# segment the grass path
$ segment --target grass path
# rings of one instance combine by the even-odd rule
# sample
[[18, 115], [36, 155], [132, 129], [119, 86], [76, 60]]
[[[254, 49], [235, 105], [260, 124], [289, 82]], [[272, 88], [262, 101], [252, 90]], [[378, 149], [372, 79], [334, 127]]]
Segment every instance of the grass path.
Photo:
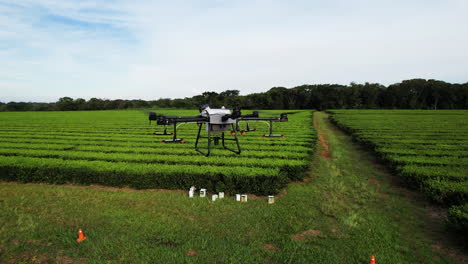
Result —
[[[235, 202], [232, 197], [212, 203], [208, 198], [187, 198], [185, 192], [154, 190], [144, 191], [124, 190], [101, 187], [86, 187], [9, 184], [0, 184], [0, 203], [2, 210], [0, 217], [0, 263], [368, 263], [371, 255], [375, 255], [378, 263], [457, 263], [448, 258], [443, 243], [432, 243], [426, 238], [435, 235], [426, 230], [440, 231], [440, 227], [429, 221], [425, 209], [401, 197], [405, 192], [391, 187], [388, 174], [378, 166], [372, 156], [351, 142], [350, 137], [335, 129], [328, 123], [326, 114], [316, 111], [314, 124], [318, 131], [319, 142], [309, 179], [304, 183], [291, 183], [274, 205], [268, 205], [265, 199], [253, 199], [246, 203]], [[82, 228], [88, 239], [80, 244], [75, 242], [77, 228]]]

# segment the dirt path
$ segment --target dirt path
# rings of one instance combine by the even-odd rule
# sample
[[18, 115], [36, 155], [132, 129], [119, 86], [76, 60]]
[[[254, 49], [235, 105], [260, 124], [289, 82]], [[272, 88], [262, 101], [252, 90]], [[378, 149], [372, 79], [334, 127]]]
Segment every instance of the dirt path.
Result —
[[317, 131], [318, 140], [320, 144], [319, 152], [321, 157], [326, 160], [330, 160], [330, 152], [328, 144], [325, 138], [324, 133], [322, 129], [317, 120], [318, 119], [314, 119], [314, 127]]

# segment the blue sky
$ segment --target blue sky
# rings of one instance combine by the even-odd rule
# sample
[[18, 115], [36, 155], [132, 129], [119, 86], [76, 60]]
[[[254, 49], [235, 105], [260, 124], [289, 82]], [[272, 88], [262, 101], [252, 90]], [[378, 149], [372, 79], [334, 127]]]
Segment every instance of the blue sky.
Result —
[[177, 98], [196, 95], [206, 91], [240, 90], [242, 94], [265, 91], [274, 86], [291, 87], [304, 84], [366, 82], [378, 82], [386, 85], [410, 78], [430, 78], [459, 83], [468, 82], [468, 0], [405, 0], [256, 1], [252, 0], [240, 1], [132, 1], [0, 0], [0, 101], [54, 101], [63, 96], [78, 98], [139, 99]]

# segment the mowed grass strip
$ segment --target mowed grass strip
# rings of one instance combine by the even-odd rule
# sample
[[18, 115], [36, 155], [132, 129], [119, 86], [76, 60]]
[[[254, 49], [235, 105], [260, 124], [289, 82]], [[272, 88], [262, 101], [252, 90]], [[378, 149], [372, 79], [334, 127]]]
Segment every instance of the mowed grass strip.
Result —
[[[450, 206], [467, 204], [468, 190], [467, 170], [468, 164], [468, 111], [464, 110], [427, 111], [401, 110], [331, 110], [331, 119], [335, 124], [353, 135], [354, 139], [364, 145], [374, 150], [381, 159], [391, 168], [401, 176], [407, 186], [421, 190], [427, 197], [433, 201]], [[457, 215], [457, 217], [467, 215], [468, 211]], [[459, 221], [453, 219], [448, 221], [452, 223]]]

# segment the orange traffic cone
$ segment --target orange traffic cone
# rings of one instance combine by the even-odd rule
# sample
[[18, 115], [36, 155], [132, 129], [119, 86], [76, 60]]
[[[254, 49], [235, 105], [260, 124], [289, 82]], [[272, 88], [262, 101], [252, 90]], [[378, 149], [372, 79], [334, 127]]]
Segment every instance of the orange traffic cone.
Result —
[[376, 264], [375, 259], [375, 258], [376, 257], [372, 256], [369, 264]]
[[78, 237], [77, 242], [81, 242], [85, 240], [86, 238], [83, 233], [81, 228], [80, 230], [79, 228], [78, 233]]

